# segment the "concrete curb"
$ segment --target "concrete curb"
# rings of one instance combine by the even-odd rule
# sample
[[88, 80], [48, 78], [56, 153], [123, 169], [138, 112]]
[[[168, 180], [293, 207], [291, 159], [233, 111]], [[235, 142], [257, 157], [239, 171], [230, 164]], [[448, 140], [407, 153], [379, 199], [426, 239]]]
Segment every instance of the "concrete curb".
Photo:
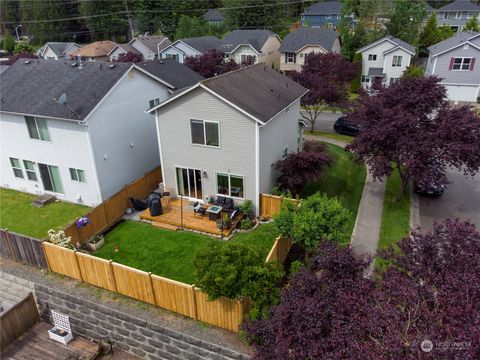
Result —
[[410, 228], [413, 229], [419, 226], [420, 226], [420, 218], [419, 197], [412, 189], [410, 192], [410, 216], [409, 220], [410, 224]]

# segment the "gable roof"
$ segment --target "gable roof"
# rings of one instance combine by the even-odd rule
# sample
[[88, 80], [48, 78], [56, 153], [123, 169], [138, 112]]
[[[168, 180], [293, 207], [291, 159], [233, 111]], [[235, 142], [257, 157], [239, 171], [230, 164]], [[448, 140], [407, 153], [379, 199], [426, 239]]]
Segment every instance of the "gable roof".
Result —
[[146, 71], [159, 79], [173, 90], [179, 90], [193, 85], [204, 79], [203, 77], [195, 72], [185, 65], [177, 62], [172, 59], [164, 59], [160, 60], [146, 61], [134, 64], [134, 67], [142, 71]]
[[[385, 37], [367, 45], [356, 51], [358, 52], [362, 52], [385, 41], [388, 41], [394, 45], [402, 48], [413, 55], [415, 55], [416, 50], [414, 46], [411, 45], [400, 39], [396, 38], [392, 36], [387, 36]], [[389, 49], [384, 53], [392, 51], [394, 49]]]
[[[136, 40], [146, 47], [149, 50], [156, 54], [157, 50], [161, 51], [165, 48], [171, 44], [171, 42], [167, 37], [163, 36], [138, 36], [131, 40], [129, 44]], [[160, 48], [158, 50], [157, 47], [161, 44]]]
[[339, 38], [339, 34], [333, 30], [324, 28], [316, 27], [312, 28], [301, 28], [298, 30], [290, 33], [286, 35], [280, 47], [280, 52], [296, 52], [307, 45], [319, 45], [330, 52], [334, 44], [335, 40]]
[[437, 10], [440, 12], [447, 11], [480, 11], [480, 5], [478, 5], [469, 0], [457, 0], [444, 6]]
[[201, 53], [205, 52], [212, 49], [218, 49], [216, 50], [222, 49], [223, 44], [221, 40], [214, 36], [204, 36], [200, 37], [196, 37], [180, 39], [180, 41], [184, 43]]
[[316, 3], [312, 5], [305, 9], [304, 13], [301, 14], [303, 15], [311, 15], [334, 14], [339, 14], [341, 13], [342, 5], [340, 1], [324, 1], [326, 2], [322, 2]]
[[224, 51], [228, 52], [232, 51], [240, 45], [243, 44], [248, 44], [252, 46], [257, 52], [261, 52], [262, 48], [271, 35], [275, 35], [276, 34], [269, 30], [258, 29], [248, 30], [234, 30], [226, 34], [223, 38]]
[[[127, 71], [132, 65], [128, 63], [115, 63], [114, 67], [110, 68], [108, 63], [90, 62], [78, 63], [67, 61], [58, 61], [23, 59], [19, 59], [6, 71], [0, 74], [1, 88], [0, 86], [1, 111], [65, 119], [78, 121], [86, 118], [89, 113]], [[67, 104], [75, 113], [53, 100], [59, 98], [63, 93], [67, 93]]]
[[428, 49], [432, 56], [436, 56], [442, 53], [462, 45], [478, 37], [480, 37], [480, 33], [467, 31], [468, 32], [462, 32], [456, 35], [431, 46]]
[[102, 57], [107, 56], [110, 52], [117, 44], [111, 41], [98, 41], [87, 45], [71, 53], [71, 57], [75, 57], [79, 56], [84, 57]]
[[223, 22], [224, 20], [224, 16], [218, 10], [214, 9], [210, 9], [202, 15], [202, 18], [207, 21], [219, 22]]
[[150, 112], [154, 111], [199, 87], [203, 88], [254, 120], [262, 124], [266, 123], [285, 108], [305, 94], [308, 90], [295, 82], [264, 64], [259, 63], [230, 72], [213, 78], [207, 79], [152, 108], [147, 111]]
[[129, 43], [126, 43], [122, 44], [118, 44], [107, 54], [109, 55], [113, 52], [118, 48], [122, 49], [123, 50], [128, 53], [129, 52], [137, 54], [141, 54], [138, 50]]
[[72, 46], [76, 45], [76, 46], [80, 47], [80, 46], [73, 42], [48, 42], [40, 49], [40, 54], [43, 55], [44, 51], [45, 51], [47, 46], [48, 46], [55, 55], [60, 56], [64, 55], [68, 49], [69, 50]]

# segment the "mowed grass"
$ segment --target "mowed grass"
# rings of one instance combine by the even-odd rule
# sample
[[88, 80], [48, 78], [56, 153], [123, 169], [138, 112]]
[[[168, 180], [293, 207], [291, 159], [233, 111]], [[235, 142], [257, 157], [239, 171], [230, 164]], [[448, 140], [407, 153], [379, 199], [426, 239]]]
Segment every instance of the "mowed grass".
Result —
[[341, 141], [348, 143], [350, 143], [353, 139], [353, 137], [347, 135], [335, 133], [325, 132], [315, 130], [312, 132], [309, 130], [305, 130], [305, 134], [308, 135], [315, 135], [320, 136], [331, 139]]
[[324, 175], [316, 182], [311, 183], [306, 186], [301, 194], [302, 199], [318, 192], [324, 193], [331, 197], [337, 197], [344, 207], [350, 210], [352, 214], [347, 225], [348, 233], [352, 234], [362, 194], [366, 176], [366, 169], [364, 165], [356, 162], [352, 154], [346, 151], [342, 148], [331, 144], [326, 144], [329, 152], [334, 162], [326, 171]]
[[[132, 221], [125, 221], [105, 236], [105, 245], [93, 255], [106, 259], [161, 276], [189, 284], [194, 284], [194, 261], [195, 255], [198, 251], [207, 247], [210, 242], [222, 240], [199, 234], [186, 231], [174, 231], [157, 228], [151, 225]], [[236, 234], [230, 241], [248, 244], [267, 256], [273, 244], [277, 234], [273, 224], [260, 225], [256, 230], [248, 233]], [[114, 251], [117, 246], [118, 252]]]
[[77, 218], [89, 212], [90, 208], [81, 205], [63, 202], [52, 203], [40, 208], [32, 206], [32, 202], [37, 196], [5, 188], [0, 188], [0, 228], [7, 229], [11, 231], [33, 237], [42, 239], [47, 237], [47, 231], [51, 229], [59, 230], [63, 228], [72, 222]]

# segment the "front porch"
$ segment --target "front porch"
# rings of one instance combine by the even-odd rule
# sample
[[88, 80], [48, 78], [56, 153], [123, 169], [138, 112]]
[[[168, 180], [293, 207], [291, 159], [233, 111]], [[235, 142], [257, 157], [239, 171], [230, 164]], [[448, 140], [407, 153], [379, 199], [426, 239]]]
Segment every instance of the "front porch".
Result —
[[140, 213], [140, 218], [149, 222], [158, 227], [175, 230], [179, 228], [183, 228], [221, 237], [229, 237], [243, 217], [243, 214], [239, 213], [232, 220], [231, 226], [227, 229], [222, 230], [217, 228], [216, 221], [214, 220], [209, 220], [209, 216], [207, 212], [204, 216], [194, 213], [193, 207], [193, 203], [185, 199], [180, 199], [178, 198], [169, 200], [169, 205], [163, 208], [163, 215], [151, 216], [149, 208]]

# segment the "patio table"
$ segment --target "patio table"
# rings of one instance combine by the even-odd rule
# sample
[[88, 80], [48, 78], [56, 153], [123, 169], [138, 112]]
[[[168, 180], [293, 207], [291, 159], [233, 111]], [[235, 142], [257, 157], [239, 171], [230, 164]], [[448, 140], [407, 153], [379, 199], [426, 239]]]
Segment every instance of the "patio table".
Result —
[[210, 206], [206, 209], [206, 213], [207, 211], [209, 215], [209, 220], [213, 220], [215, 221], [219, 219], [220, 218], [220, 214], [222, 210], [222, 207], [220, 206], [212, 205], [214, 206]]

